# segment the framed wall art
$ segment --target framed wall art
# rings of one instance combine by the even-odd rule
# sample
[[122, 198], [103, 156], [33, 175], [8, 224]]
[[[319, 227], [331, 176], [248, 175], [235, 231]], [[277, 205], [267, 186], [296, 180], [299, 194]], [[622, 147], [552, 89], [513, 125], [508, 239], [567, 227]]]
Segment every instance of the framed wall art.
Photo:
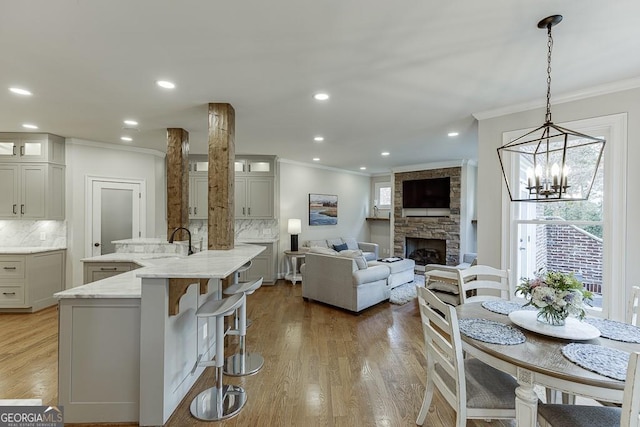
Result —
[[309, 195], [309, 226], [324, 225], [336, 225], [338, 220], [338, 195], [315, 194], [311, 193]]

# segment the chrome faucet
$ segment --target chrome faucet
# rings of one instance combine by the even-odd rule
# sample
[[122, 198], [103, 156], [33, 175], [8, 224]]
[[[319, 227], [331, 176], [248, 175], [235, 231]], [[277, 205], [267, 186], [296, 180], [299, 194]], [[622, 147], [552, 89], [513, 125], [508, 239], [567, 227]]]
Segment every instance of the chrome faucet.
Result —
[[168, 241], [169, 243], [173, 243], [175, 234], [180, 230], [185, 230], [188, 234], [188, 255], [192, 255], [193, 253], [192, 246], [191, 233], [189, 229], [184, 227], [179, 227], [175, 229], [174, 229], [170, 236]]

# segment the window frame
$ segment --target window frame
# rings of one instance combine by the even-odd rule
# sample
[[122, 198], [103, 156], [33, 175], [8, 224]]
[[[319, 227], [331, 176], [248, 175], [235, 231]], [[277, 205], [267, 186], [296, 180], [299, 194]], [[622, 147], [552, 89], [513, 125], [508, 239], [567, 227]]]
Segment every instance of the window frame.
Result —
[[[602, 224], [603, 230], [602, 275], [602, 310], [589, 310], [589, 314], [624, 322], [626, 309], [625, 296], [630, 290], [625, 281], [627, 215], [626, 210], [627, 144], [627, 113], [616, 114], [568, 122], [559, 125], [588, 134], [596, 134], [604, 129], [609, 135], [605, 146], [604, 165], [604, 191]], [[502, 188], [502, 218], [503, 226], [502, 241], [501, 262], [503, 267], [510, 269], [510, 284], [512, 297], [520, 280], [517, 276], [518, 228], [521, 224], [541, 223], [552, 224], [554, 220], [523, 220], [517, 217], [518, 209], [515, 203], [531, 203], [529, 202], [511, 202], [506, 186], [503, 181]], [[503, 145], [530, 130], [525, 129], [506, 132], [503, 133]], [[505, 165], [513, 176], [514, 173], [512, 165]], [[570, 224], [578, 224], [584, 221], [571, 221]]]
[[388, 205], [384, 205], [380, 204], [376, 205], [375, 202], [373, 204], [379, 209], [390, 210], [392, 206], [393, 202], [393, 191], [392, 186], [390, 181], [388, 182], [376, 182], [374, 185], [374, 200], [380, 200], [380, 189], [385, 188], [389, 188], [391, 195], [390, 202]]

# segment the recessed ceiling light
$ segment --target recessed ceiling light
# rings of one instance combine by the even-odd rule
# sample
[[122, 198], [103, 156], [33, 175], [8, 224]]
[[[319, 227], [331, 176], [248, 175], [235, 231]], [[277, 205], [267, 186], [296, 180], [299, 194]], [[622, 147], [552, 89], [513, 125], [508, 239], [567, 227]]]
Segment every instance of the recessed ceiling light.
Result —
[[24, 123], [26, 124], [22, 124], [23, 129], [24, 128], [31, 129], [38, 129], [38, 126], [37, 126], [33, 124], [32, 124]]
[[131, 137], [126, 136], [122, 136], [120, 139], [123, 141], [130, 142], [133, 140]]
[[155, 83], [159, 86], [166, 89], [173, 89], [175, 88], [175, 84], [169, 81], [161, 80], [159, 80]]
[[362, 166], [361, 168], [360, 166], [360, 170], [366, 170], [366, 167]]
[[138, 122], [134, 120], [124, 120], [124, 124], [131, 126], [137, 126], [138, 124]]
[[329, 99], [329, 94], [325, 93], [317, 93], [313, 96], [316, 100], [320, 101], [324, 101]]
[[384, 156], [389, 156], [390, 154], [391, 153], [384, 151], [386, 152], [382, 152], [381, 155]]
[[315, 162], [320, 161], [320, 158], [316, 158], [318, 157], [314, 158], [313, 157], [313, 161], [317, 161]]
[[25, 89], [21, 88], [14, 87], [10, 87], [9, 90], [13, 93], [25, 96], [31, 96], [32, 94], [31, 92]]
[[454, 137], [459, 135], [459, 133], [457, 132], [449, 132], [448, 135], [450, 137]]
[[316, 136], [315, 138], [314, 136], [314, 141], [316, 142], [320, 142], [324, 141], [324, 137], [320, 136]]

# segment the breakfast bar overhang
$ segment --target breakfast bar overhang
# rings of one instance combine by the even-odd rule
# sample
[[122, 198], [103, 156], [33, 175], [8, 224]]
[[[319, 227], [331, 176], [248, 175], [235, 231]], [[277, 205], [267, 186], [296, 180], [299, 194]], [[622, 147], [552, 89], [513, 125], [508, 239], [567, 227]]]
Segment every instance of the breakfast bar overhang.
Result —
[[160, 257], [148, 260], [147, 267], [58, 293], [59, 303], [59, 404], [65, 406], [65, 421], [70, 422], [137, 422], [141, 425], [163, 425], [205, 369], [201, 368], [194, 369], [198, 354], [211, 358], [213, 354], [210, 350], [215, 342], [215, 328], [207, 322], [196, 322], [195, 311], [206, 301], [220, 297], [221, 279], [232, 275], [237, 269], [263, 251], [265, 247], [245, 244], [237, 244], [232, 250], [208, 250], [186, 257]]

